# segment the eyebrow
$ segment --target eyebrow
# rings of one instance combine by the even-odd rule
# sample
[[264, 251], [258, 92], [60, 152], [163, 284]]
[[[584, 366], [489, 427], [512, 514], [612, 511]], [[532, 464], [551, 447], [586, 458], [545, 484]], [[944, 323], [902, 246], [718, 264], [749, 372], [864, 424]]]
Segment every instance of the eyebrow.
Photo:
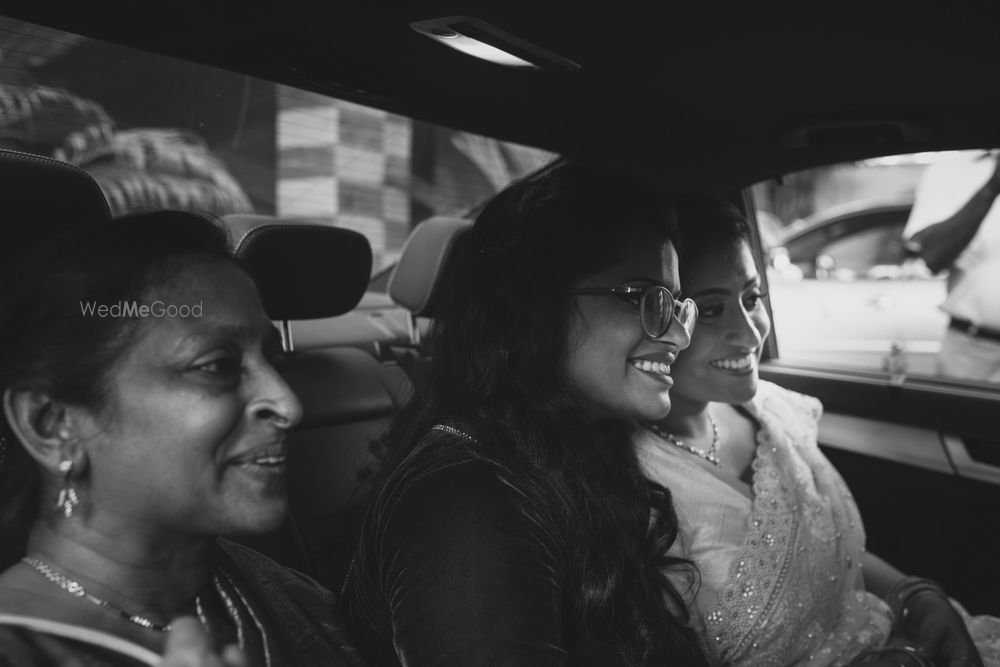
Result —
[[228, 324], [210, 325], [206, 328], [189, 334], [183, 337], [179, 343], [183, 345], [205, 339], [221, 337], [234, 339], [243, 342], [252, 342], [260, 337], [264, 344], [270, 344], [277, 341], [280, 347], [280, 334], [271, 322], [267, 321], [266, 329], [261, 337], [261, 331], [253, 327], [240, 324]]
[[[709, 288], [696, 292], [693, 296], [710, 296], [717, 295], [724, 296], [729, 294], [732, 292], [725, 288]], [[749, 288], [760, 284], [760, 277], [757, 276], [747, 281], [740, 290], [742, 292]]]

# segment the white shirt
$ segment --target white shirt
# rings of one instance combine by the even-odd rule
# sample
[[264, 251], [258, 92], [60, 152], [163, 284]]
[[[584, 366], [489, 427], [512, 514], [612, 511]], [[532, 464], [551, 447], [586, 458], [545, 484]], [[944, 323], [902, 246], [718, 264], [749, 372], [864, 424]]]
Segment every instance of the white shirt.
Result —
[[[1000, 329], [1000, 213], [1000, 201], [995, 201], [972, 240], [952, 265], [948, 280], [948, 295], [940, 308], [952, 316], [968, 320], [978, 325]], [[994, 170], [995, 160], [982, 150], [962, 152], [937, 161], [927, 167], [916, 190], [915, 203], [903, 233], [904, 239], [908, 239], [924, 228], [947, 219], [959, 211], [987, 181]]]

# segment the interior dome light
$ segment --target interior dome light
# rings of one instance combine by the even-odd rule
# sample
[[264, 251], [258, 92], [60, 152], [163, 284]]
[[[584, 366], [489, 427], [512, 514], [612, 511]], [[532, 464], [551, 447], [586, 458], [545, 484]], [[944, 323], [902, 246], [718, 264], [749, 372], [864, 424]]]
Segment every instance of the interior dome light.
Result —
[[410, 25], [415, 31], [439, 43], [476, 58], [504, 66], [528, 69], [558, 69], [567, 70], [580, 68], [578, 64], [519, 38], [476, 18], [464, 16], [453, 16], [414, 22]]

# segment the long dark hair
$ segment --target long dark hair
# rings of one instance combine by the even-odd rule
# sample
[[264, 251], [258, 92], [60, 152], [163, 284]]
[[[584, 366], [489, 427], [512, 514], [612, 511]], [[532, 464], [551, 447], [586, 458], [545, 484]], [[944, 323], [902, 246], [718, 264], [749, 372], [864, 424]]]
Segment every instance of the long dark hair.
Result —
[[[137, 318], [84, 316], [82, 303], [110, 304], [142, 300], [150, 287], [172, 280], [180, 265], [177, 260], [193, 254], [232, 259], [225, 231], [213, 222], [190, 213], [167, 211], [132, 215], [112, 221], [84, 222], [67, 232], [41, 242], [12, 267], [6, 267], [0, 277], [0, 392], [20, 384], [30, 384], [67, 403], [94, 408], [101, 406], [106, 394], [106, 378], [111, 368], [136, 335], [140, 322]], [[0, 467], [0, 572], [23, 556], [29, 531], [39, 511], [41, 480], [38, 468], [17, 439], [5, 417], [0, 417], [3, 457]]]
[[532, 500], [526, 510], [544, 515], [563, 530], [569, 573], [567, 600], [592, 636], [616, 649], [629, 664], [705, 664], [680, 594], [663, 573], [672, 566], [694, 570], [690, 563], [666, 556], [678, 530], [669, 492], [644, 480], [630, 443], [630, 424], [622, 420], [595, 421], [570, 394], [563, 380], [572, 300], [563, 293], [574, 284], [623, 260], [639, 238], [672, 239], [673, 215], [668, 201], [623, 176], [563, 162], [508, 187], [485, 206], [449, 268], [438, 321], [431, 337], [432, 358], [417, 392], [383, 443], [383, 465], [375, 484], [388, 486], [406, 477], [409, 456], [436, 422], [455, 422], [476, 435], [487, 455], [514, 476]]

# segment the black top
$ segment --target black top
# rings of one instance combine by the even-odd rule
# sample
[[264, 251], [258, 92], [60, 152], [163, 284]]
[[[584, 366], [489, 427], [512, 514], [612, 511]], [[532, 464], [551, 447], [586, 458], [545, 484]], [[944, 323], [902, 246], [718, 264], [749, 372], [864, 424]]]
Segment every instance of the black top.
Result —
[[355, 639], [369, 664], [376, 667], [479, 666], [625, 665], [615, 652], [591, 639], [568, 607], [566, 560], [558, 527], [542, 512], [533, 511], [526, 485], [502, 466], [476, 454], [468, 442], [456, 450], [453, 437], [434, 434], [427, 439], [380, 492], [369, 509], [359, 548], [345, 583], [343, 601]]

